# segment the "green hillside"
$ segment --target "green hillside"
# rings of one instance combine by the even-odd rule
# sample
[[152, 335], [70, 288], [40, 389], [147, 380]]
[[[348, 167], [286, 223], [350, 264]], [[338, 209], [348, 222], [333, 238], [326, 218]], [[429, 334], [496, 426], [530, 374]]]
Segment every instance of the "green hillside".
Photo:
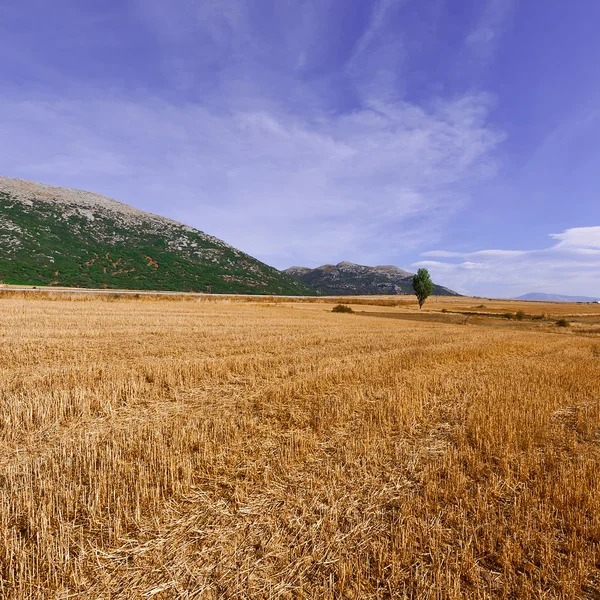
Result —
[[96, 288], [185, 291], [211, 291], [215, 293], [265, 293], [293, 295], [315, 295], [316, 291], [296, 279], [269, 266], [209, 235], [176, 222], [153, 215], [93, 194], [0, 177], [0, 281], [12, 284], [48, 285]]

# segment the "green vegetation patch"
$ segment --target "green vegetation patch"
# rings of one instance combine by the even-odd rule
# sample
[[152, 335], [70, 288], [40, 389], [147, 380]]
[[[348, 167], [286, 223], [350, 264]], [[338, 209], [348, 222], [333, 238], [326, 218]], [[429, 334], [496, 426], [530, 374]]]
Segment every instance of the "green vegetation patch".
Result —
[[31, 206], [13, 198], [7, 193], [0, 191], [0, 281], [13, 284], [119, 289], [158, 290], [227, 293], [298, 295], [315, 295], [316, 291], [298, 280], [199, 232], [169, 221], [158, 231], [154, 222], [140, 219], [135, 227], [125, 226], [120, 219], [111, 217], [109, 211], [96, 211], [92, 218], [73, 207], [33, 199]]

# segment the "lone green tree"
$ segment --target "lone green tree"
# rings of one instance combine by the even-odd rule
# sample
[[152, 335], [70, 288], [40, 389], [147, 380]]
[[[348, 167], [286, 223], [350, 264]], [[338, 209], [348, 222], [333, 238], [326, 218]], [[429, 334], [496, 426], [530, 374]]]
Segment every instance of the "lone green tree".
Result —
[[426, 299], [433, 292], [433, 283], [428, 270], [424, 268], [420, 268], [414, 276], [413, 279], [413, 288], [418, 300], [420, 309], [421, 309]]

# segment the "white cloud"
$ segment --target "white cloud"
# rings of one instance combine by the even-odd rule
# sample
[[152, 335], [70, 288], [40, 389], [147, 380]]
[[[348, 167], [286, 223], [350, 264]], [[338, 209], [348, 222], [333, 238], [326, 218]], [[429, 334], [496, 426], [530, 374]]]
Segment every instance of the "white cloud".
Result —
[[370, 262], [386, 261], [417, 243], [433, 241], [432, 232], [465, 201], [468, 183], [488, 173], [491, 163], [490, 154], [501, 137], [486, 126], [487, 96], [469, 96], [450, 102], [442, 102], [431, 112], [407, 103], [392, 106], [378, 101], [353, 113], [305, 117], [283, 110], [256, 110], [238, 105], [220, 108], [192, 105], [176, 105], [156, 100], [136, 101], [113, 98], [60, 101], [0, 101], [0, 153], [4, 154], [2, 174], [40, 180], [52, 184], [87, 188], [183, 221], [218, 236], [252, 254], [283, 268], [292, 262], [313, 264], [340, 259]]
[[[426, 252], [422, 255], [428, 258], [448, 259], [448, 261], [432, 260], [419, 261], [412, 266], [430, 268], [433, 278], [465, 293], [510, 297], [532, 292], [600, 296], [600, 226], [570, 228], [562, 233], [549, 235], [559, 243], [545, 249], [525, 251], [503, 250], [485, 250], [467, 253], [453, 252], [441, 250]], [[462, 259], [458, 263], [450, 259]]]
[[600, 249], [600, 226], [590, 227], [571, 228], [560, 234], [551, 234], [551, 237], [560, 241], [557, 247], [562, 248], [578, 248], [582, 249], [587, 248], [596, 249]]

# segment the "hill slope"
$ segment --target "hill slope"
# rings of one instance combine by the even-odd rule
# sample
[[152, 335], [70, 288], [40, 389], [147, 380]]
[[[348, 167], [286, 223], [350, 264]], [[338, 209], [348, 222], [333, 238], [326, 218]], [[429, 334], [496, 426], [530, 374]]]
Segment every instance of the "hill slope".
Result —
[[546, 302], [594, 302], [598, 301], [598, 298], [583, 296], [573, 296], [556, 294], [540, 293], [529, 293], [518, 297], [514, 300], [548, 301]]
[[184, 291], [206, 291], [209, 285], [214, 293], [268, 293], [298, 295], [314, 295], [315, 291], [298, 280], [259, 261], [216, 238], [177, 222], [145, 212], [93, 193], [54, 187], [0, 176], [0, 281], [18, 284]]
[[[325, 295], [367, 295], [390, 294], [413, 294], [412, 280], [413, 274], [393, 266], [382, 266], [370, 267], [347, 262], [341, 262], [336, 265], [326, 265], [313, 269], [302, 267], [291, 267], [283, 271], [301, 280]], [[434, 285], [433, 295], [460, 295], [455, 292], [442, 286]]]

